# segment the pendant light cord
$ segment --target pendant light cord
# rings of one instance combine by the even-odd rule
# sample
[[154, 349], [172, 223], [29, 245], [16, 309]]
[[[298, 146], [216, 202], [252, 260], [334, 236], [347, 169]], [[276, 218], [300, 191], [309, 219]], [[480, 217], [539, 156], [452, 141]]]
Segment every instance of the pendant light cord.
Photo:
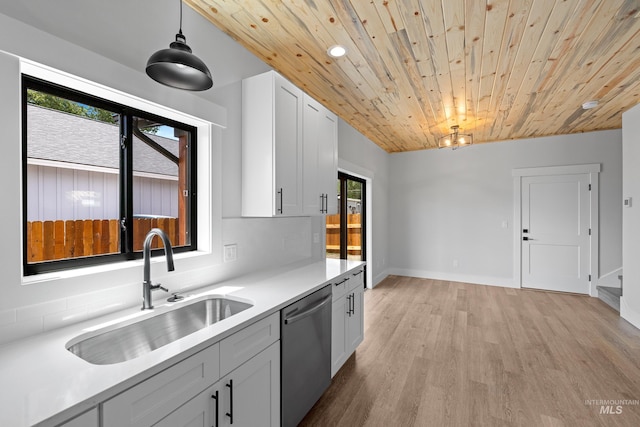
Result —
[[180, 6], [180, 21], [179, 30], [179, 34], [182, 35], [182, 0], [179, 0]]

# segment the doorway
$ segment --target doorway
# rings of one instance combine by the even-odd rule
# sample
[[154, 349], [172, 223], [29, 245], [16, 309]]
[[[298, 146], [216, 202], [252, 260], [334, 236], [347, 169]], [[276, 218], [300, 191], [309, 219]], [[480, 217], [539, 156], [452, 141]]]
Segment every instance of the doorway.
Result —
[[326, 216], [326, 257], [330, 258], [366, 261], [366, 180], [359, 178], [339, 171], [337, 183], [338, 214]]
[[597, 237], [597, 203], [598, 198], [597, 181], [600, 165], [573, 166], [523, 169], [513, 171], [516, 178], [516, 207], [515, 230], [517, 254], [516, 269], [520, 287], [586, 294], [592, 294], [592, 276], [597, 277], [598, 242]]

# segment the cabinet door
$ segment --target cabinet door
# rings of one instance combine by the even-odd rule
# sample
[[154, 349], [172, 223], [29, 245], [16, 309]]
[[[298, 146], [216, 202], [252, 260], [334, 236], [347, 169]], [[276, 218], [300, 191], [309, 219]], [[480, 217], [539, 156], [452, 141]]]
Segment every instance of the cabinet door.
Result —
[[325, 108], [323, 108], [320, 120], [318, 143], [318, 171], [319, 191], [325, 195], [324, 209], [324, 213], [330, 215], [337, 214], [338, 210], [337, 195], [337, 174], [338, 143], [337, 116]]
[[219, 344], [214, 345], [174, 365], [116, 396], [102, 404], [103, 427], [149, 426], [160, 420], [200, 393], [219, 379]]
[[309, 215], [320, 215], [324, 213], [324, 197], [319, 180], [320, 176], [319, 162], [321, 139], [320, 127], [324, 109], [319, 103], [305, 94], [304, 99], [303, 124], [303, 213]]
[[347, 316], [347, 351], [350, 356], [353, 353], [357, 347], [363, 340], [364, 335], [363, 308], [364, 290], [362, 287], [358, 287], [349, 294], [351, 297], [351, 314]]
[[346, 337], [347, 301], [346, 295], [332, 302], [332, 325], [331, 372], [332, 377], [337, 373], [348, 357], [346, 345]]
[[221, 398], [220, 402], [221, 426], [247, 427], [262, 426], [271, 426], [276, 427], [280, 425], [280, 341], [278, 341], [236, 369], [220, 381]]
[[275, 80], [274, 96], [275, 110], [273, 118], [274, 122], [275, 152], [275, 198], [276, 215], [297, 215], [302, 213], [302, 117], [303, 93], [295, 86], [277, 74]]
[[158, 422], [154, 427], [219, 427], [222, 415], [219, 402], [220, 393], [219, 382], [211, 388], [198, 395]]

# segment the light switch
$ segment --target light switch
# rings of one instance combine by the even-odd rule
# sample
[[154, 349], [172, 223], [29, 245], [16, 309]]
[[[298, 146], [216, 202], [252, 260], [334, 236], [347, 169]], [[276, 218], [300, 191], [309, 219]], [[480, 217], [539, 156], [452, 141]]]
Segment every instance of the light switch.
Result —
[[623, 206], [626, 207], [631, 207], [632, 205], [632, 198], [630, 197], [623, 199]]

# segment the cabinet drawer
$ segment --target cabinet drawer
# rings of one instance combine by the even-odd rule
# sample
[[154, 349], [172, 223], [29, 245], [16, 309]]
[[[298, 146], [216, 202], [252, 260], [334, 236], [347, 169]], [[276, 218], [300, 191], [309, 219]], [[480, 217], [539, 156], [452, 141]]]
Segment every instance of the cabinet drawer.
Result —
[[358, 270], [354, 270], [349, 273], [350, 275], [350, 279], [348, 283], [349, 285], [348, 290], [354, 290], [358, 288], [364, 288], [364, 269], [362, 268]]
[[128, 390], [103, 403], [103, 427], [148, 426], [155, 423], [211, 385], [219, 379], [219, 345], [215, 344], [135, 386]]
[[350, 275], [343, 275], [335, 279], [332, 283], [332, 301], [336, 301], [346, 294], [348, 289], [350, 288]]
[[276, 312], [270, 316], [255, 323], [241, 330], [226, 338], [220, 342], [220, 369], [221, 375], [225, 375], [263, 350], [280, 338], [280, 313]]

